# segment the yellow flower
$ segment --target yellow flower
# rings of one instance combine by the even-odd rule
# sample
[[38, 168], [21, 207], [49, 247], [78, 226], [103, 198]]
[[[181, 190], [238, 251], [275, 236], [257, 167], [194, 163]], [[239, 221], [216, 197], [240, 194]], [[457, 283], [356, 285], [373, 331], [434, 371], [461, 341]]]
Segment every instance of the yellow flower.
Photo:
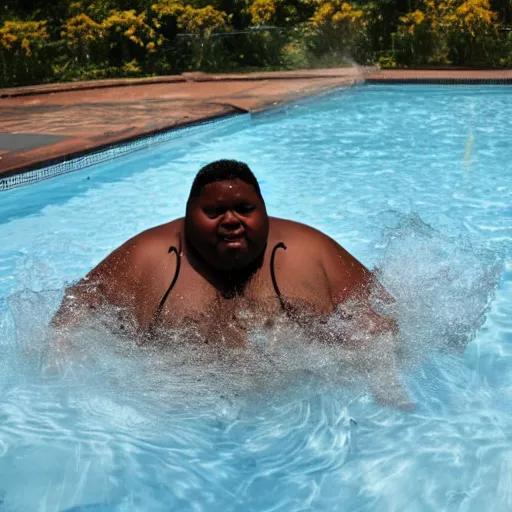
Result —
[[249, 14], [251, 15], [252, 23], [256, 25], [262, 25], [270, 23], [272, 19], [276, 12], [276, 5], [274, 0], [254, 0], [250, 6], [248, 10]]
[[[144, 41], [153, 40], [155, 36], [154, 28], [146, 23], [146, 15], [142, 13], [137, 14], [135, 10], [130, 10], [126, 11], [114, 11], [108, 18], [103, 21], [102, 26], [106, 33], [120, 33], [133, 43], [144, 48], [145, 44]], [[117, 39], [111, 44], [115, 45], [118, 44]]]
[[203, 37], [207, 37], [214, 31], [226, 27], [226, 18], [227, 16], [225, 12], [218, 11], [210, 5], [197, 9], [191, 6], [187, 5], [179, 17], [177, 23], [179, 28], [184, 29], [187, 33], [199, 35]]
[[417, 10], [412, 13], [412, 18], [414, 22], [416, 25], [420, 25], [423, 22], [425, 18], [425, 15], [421, 10]]
[[70, 47], [74, 47], [81, 46], [89, 42], [101, 39], [103, 36], [103, 31], [101, 25], [93, 21], [90, 17], [83, 13], [69, 19], [62, 27], [61, 36], [66, 39]]
[[16, 50], [17, 43], [26, 57], [31, 56], [33, 47], [41, 44], [49, 38], [46, 28], [47, 21], [30, 21], [26, 22], [22, 21], [6, 21], [0, 29], [0, 45], [9, 50]]
[[160, 2], [151, 6], [151, 10], [156, 14], [158, 20], [164, 17], [175, 17], [181, 14], [184, 10], [184, 6], [180, 0], [161, 0]]
[[323, 3], [319, 6], [311, 19], [311, 24], [317, 28], [321, 28], [322, 26], [331, 24], [336, 28], [340, 27], [343, 25], [354, 26], [354, 27], [363, 22], [364, 11], [356, 9], [348, 2], [339, 2], [339, 0], [334, 0]]

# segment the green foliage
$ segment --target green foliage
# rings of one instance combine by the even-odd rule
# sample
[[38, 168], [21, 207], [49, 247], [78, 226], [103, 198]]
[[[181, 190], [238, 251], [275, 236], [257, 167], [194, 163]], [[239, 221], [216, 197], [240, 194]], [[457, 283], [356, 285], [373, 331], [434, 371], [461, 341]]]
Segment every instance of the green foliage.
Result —
[[294, 37], [286, 44], [282, 47], [280, 59], [282, 66], [286, 69], [306, 69], [316, 67], [315, 62], [315, 56], [311, 51], [306, 41], [306, 38], [301, 37], [301, 30], [298, 28]]
[[377, 62], [379, 69], [393, 69], [397, 68], [397, 63], [394, 56], [392, 55], [381, 55], [378, 60]]
[[6, 21], [0, 28], [0, 78], [6, 84], [26, 83], [33, 76], [40, 80], [50, 71], [47, 57], [49, 52], [49, 47], [47, 43], [49, 38], [46, 26], [48, 21]]
[[441, 2], [434, 0], [423, 0], [415, 11], [411, 12], [400, 18], [400, 24], [398, 29], [399, 43], [403, 51], [403, 59], [410, 63], [447, 65], [451, 64], [464, 65], [479, 65], [492, 64], [493, 56], [501, 53], [498, 47], [495, 43], [500, 39], [498, 17], [496, 13], [491, 9], [490, 0], [445, 0]]
[[355, 61], [359, 63], [375, 63], [384, 68], [424, 65], [461, 65], [497, 67], [512, 67], [512, 0], [134, 0], [4, 0], [0, 18], [0, 86], [18, 85], [51, 81], [178, 73], [184, 71], [243, 71], [261, 69], [291, 69], [347, 65]]

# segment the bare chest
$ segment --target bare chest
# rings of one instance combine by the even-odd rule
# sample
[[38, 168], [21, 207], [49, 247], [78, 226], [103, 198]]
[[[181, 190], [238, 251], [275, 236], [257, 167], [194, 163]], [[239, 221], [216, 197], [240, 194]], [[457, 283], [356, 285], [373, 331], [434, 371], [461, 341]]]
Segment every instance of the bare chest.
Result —
[[264, 275], [258, 274], [238, 293], [225, 296], [208, 281], [188, 269], [185, 269], [167, 299], [161, 311], [162, 323], [167, 324], [174, 324], [193, 321], [221, 326], [232, 325], [242, 329], [246, 324], [265, 323], [269, 317], [272, 317], [279, 313], [281, 308], [279, 299], [271, 284], [270, 279], [266, 280]]
[[280, 283], [273, 282], [270, 271], [264, 268], [260, 269], [240, 293], [230, 297], [226, 297], [210, 283], [191, 269], [185, 266], [161, 309], [159, 324], [163, 326], [192, 326], [202, 339], [219, 340], [228, 345], [239, 345], [252, 331], [270, 327], [288, 314], [290, 309], [296, 311], [305, 310], [309, 312], [324, 313], [330, 311], [332, 304], [328, 290], [319, 282], [307, 276], [293, 276], [280, 269]]

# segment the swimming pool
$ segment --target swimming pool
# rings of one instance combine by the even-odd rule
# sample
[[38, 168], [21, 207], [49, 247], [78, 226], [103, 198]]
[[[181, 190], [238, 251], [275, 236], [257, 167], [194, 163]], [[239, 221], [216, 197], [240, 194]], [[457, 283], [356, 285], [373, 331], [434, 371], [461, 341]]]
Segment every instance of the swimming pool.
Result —
[[[0, 510], [158, 510], [349, 511], [511, 510], [512, 504], [512, 89], [505, 87], [364, 86], [255, 116], [242, 116], [213, 130], [210, 125], [183, 138], [94, 167], [0, 194], [0, 345]], [[250, 363], [241, 365], [234, 355], [215, 363], [176, 340], [176, 349], [164, 351], [131, 347], [100, 328], [85, 330], [76, 341], [78, 355], [63, 373], [54, 375], [42, 372], [49, 341], [45, 327], [59, 300], [64, 283], [77, 279], [124, 240], [144, 229], [183, 214], [190, 183], [200, 166], [219, 157], [246, 160], [260, 180], [270, 214], [306, 222], [328, 233], [368, 266], [378, 268], [384, 285], [397, 297], [404, 357], [403, 377], [418, 408], [411, 414], [377, 406], [365, 390], [338, 382], [337, 359], [319, 344], [306, 351], [297, 350], [293, 333], [281, 332], [282, 349], [270, 352], [257, 343]]]

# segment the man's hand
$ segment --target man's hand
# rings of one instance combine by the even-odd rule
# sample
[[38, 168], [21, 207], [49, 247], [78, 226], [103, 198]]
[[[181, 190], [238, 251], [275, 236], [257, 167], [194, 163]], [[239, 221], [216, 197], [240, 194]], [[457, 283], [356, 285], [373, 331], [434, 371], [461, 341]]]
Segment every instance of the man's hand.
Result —
[[399, 338], [399, 330], [397, 322], [393, 319], [382, 315], [373, 310], [367, 303], [351, 301], [351, 303], [340, 306], [340, 310], [351, 317], [345, 332], [346, 342], [351, 349], [361, 351], [360, 361], [362, 365], [361, 369], [366, 376], [369, 387], [375, 400], [379, 403], [404, 410], [411, 410], [415, 408], [404, 385], [401, 381], [399, 374], [396, 345]]

